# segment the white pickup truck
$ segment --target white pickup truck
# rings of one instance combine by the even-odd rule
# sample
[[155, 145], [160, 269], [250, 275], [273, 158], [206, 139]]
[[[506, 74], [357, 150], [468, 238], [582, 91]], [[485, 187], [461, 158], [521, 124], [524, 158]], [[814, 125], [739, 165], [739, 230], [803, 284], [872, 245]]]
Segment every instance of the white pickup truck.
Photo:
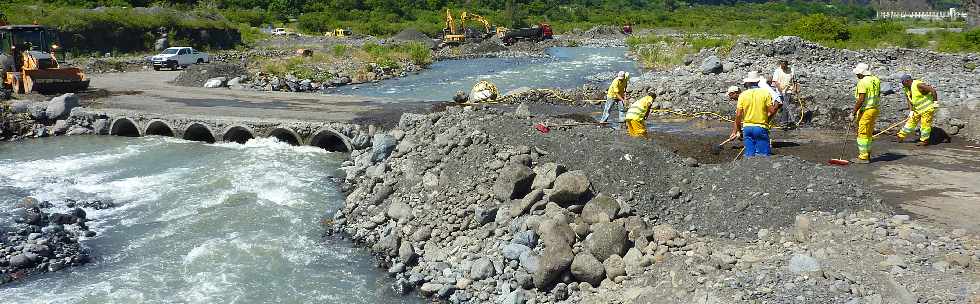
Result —
[[157, 55], [149, 57], [155, 71], [166, 68], [174, 70], [178, 68], [185, 68], [193, 64], [197, 64], [210, 62], [210, 56], [206, 53], [194, 49], [190, 47], [172, 47], [164, 50], [164, 51]]

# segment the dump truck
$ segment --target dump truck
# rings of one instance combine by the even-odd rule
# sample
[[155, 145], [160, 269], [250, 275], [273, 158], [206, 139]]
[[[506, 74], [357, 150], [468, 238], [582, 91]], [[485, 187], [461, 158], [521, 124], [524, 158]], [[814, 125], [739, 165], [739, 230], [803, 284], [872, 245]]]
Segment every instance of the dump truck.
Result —
[[539, 23], [537, 26], [529, 28], [511, 29], [505, 31], [501, 39], [505, 44], [512, 44], [518, 41], [527, 40], [538, 42], [544, 40], [553, 38], [553, 34], [552, 29], [548, 23]]
[[4, 88], [11, 90], [18, 94], [28, 94], [32, 92], [37, 92], [45, 94], [53, 93], [76, 92], [86, 90], [90, 82], [80, 68], [62, 67], [57, 57], [61, 47], [58, 41], [58, 31], [39, 25], [5, 25], [0, 25], [0, 76]]

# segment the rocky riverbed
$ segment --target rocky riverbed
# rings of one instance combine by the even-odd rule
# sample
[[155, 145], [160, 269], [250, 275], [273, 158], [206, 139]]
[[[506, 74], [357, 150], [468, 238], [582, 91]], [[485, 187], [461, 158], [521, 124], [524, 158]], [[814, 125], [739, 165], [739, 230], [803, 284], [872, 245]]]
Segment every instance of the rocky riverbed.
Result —
[[13, 207], [1, 212], [0, 225], [0, 286], [35, 274], [58, 271], [70, 267], [78, 266], [86, 263], [90, 260], [87, 252], [80, 240], [96, 236], [95, 232], [90, 230], [86, 222], [90, 221], [84, 208], [95, 209], [104, 209], [114, 207], [114, 203], [97, 201], [83, 202], [68, 200], [57, 202], [39, 201], [31, 197], [26, 197]]
[[[109, 134], [109, 122], [105, 116], [85, 113], [81, 98], [73, 93], [68, 93], [51, 99], [47, 101], [39, 101], [30, 99], [20, 100], [0, 101], [3, 107], [0, 113], [0, 140], [14, 141], [22, 138], [31, 137], [35, 138], [62, 135]], [[40, 96], [32, 96], [36, 99]]]
[[[791, 157], [746, 160], [724, 165], [706, 165], [676, 155], [657, 145], [593, 126], [556, 128], [544, 135], [535, 130], [524, 112], [516, 115], [492, 109], [450, 107], [444, 112], [425, 115], [405, 114], [395, 129], [375, 135], [372, 148], [354, 152], [345, 164], [347, 203], [335, 216], [331, 229], [373, 250], [397, 282], [393, 288], [404, 293], [416, 289], [421, 295], [457, 303], [671, 303], [710, 300], [714, 303], [805, 301], [843, 303], [870, 303], [963, 301], [977, 297], [977, 240], [962, 231], [946, 231], [911, 221], [907, 215], [895, 215], [865, 183], [841, 169], [814, 164]], [[553, 117], [549, 123], [566, 122]]]

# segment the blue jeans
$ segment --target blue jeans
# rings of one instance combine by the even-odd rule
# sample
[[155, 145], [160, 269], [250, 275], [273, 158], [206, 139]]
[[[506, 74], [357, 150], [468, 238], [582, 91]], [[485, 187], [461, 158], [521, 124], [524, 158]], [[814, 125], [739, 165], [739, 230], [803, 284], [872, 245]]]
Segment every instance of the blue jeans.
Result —
[[744, 153], [745, 157], [760, 156], [767, 156], [771, 155], [770, 141], [769, 134], [769, 130], [758, 126], [745, 126], [742, 131], [745, 149]]
[[609, 118], [611, 110], [614, 105], [618, 108], [618, 121], [611, 125], [615, 128], [617, 128], [619, 123], [624, 122], [625, 111], [623, 101], [617, 99], [611, 98], [607, 98], [604, 104], [603, 114], [599, 121], [601, 123], [607, 122]]

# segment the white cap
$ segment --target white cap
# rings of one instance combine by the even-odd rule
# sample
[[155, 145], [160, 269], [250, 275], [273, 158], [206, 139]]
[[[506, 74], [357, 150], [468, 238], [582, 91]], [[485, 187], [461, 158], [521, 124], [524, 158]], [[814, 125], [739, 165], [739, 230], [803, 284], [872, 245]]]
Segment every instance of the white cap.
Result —
[[739, 92], [742, 90], [737, 86], [730, 86], [727, 90], [726, 94], [729, 94]]
[[619, 71], [617, 74], [616, 78], [628, 78], [630, 74], [624, 71]]
[[864, 63], [860, 63], [856, 65], [856, 67], [851, 72], [855, 75], [863, 75], [868, 76], [872, 75], [869, 65]]
[[765, 78], [761, 77], [758, 71], [750, 71], [745, 79], [743, 79], [743, 83], [757, 83], [761, 82], [766, 81]]

